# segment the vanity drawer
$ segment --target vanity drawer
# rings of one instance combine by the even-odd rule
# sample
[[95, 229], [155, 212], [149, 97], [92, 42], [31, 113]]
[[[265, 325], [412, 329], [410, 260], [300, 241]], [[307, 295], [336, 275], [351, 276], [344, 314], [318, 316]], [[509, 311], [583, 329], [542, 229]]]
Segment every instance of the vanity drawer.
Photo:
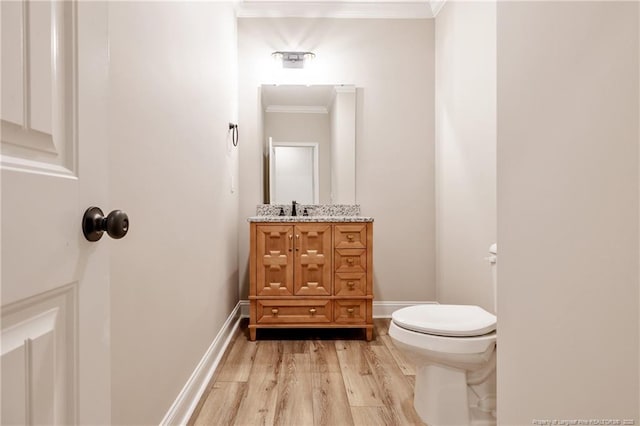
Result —
[[314, 299], [299, 299], [294, 300], [257, 300], [257, 324], [311, 323], [327, 323], [331, 322], [332, 314], [332, 304], [330, 300]]
[[366, 249], [335, 249], [335, 272], [346, 273], [366, 273], [367, 263], [366, 255], [367, 256]]
[[361, 323], [366, 322], [367, 315], [366, 314], [366, 300], [334, 300], [335, 308], [334, 321], [337, 323]]
[[335, 248], [344, 249], [362, 249], [367, 247], [367, 239], [366, 224], [349, 224], [347, 225], [335, 225], [334, 230], [334, 240]]
[[366, 296], [366, 274], [362, 273], [336, 273], [334, 282], [335, 294], [337, 296]]

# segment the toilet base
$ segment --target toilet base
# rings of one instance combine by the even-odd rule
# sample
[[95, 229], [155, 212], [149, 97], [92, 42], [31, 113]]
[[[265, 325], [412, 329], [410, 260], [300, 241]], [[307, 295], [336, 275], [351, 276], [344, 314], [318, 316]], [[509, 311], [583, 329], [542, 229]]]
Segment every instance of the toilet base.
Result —
[[467, 383], [466, 371], [448, 366], [437, 364], [428, 364], [417, 367], [414, 394], [414, 407], [417, 413], [424, 422], [431, 426], [496, 426], [496, 418], [486, 409], [486, 404], [478, 404], [479, 400], [472, 388]]

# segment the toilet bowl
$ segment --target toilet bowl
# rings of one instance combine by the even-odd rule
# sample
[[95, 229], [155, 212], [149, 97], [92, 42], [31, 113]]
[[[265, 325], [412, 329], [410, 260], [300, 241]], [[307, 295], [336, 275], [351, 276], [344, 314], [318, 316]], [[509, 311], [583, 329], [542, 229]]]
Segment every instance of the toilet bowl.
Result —
[[[453, 305], [425, 304], [403, 308], [393, 312], [389, 332], [393, 343], [416, 367], [414, 395], [414, 407], [421, 419], [430, 426], [456, 425], [454, 426], [496, 426], [496, 316], [475, 305]], [[496, 244], [490, 247], [490, 255], [487, 259], [492, 265], [494, 292], [496, 288]]]
[[414, 397], [414, 406], [421, 419], [431, 426], [450, 425], [495, 425], [495, 377], [496, 317], [478, 306], [466, 305], [442, 305], [433, 304], [412, 306], [393, 312], [389, 333], [393, 342], [416, 366]]

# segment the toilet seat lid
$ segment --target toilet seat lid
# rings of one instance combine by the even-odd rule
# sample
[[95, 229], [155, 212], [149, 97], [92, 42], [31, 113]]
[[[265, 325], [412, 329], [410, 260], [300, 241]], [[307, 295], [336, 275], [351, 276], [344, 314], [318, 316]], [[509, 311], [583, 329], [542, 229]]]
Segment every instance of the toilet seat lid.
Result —
[[444, 336], [464, 337], [479, 336], [492, 332], [496, 329], [496, 316], [478, 306], [470, 305], [454, 305], [427, 304], [411, 306], [397, 310], [392, 315], [392, 320], [399, 326], [412, 331], [429, 334]]

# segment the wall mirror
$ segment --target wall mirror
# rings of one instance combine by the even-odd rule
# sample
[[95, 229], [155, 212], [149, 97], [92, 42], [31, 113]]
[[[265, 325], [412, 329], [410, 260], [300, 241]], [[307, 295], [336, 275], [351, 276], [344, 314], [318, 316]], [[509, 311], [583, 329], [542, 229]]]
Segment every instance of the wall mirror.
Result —
[[293, 200], [303, 204], [355, 204], [355, 150], [356, 116], [356, 88], [352, 85], [262, 85], [261, 90], [263, 133], [265, 143], [265, 173], [264, 197], [265, 203], [278, 204], [289, 204]]

